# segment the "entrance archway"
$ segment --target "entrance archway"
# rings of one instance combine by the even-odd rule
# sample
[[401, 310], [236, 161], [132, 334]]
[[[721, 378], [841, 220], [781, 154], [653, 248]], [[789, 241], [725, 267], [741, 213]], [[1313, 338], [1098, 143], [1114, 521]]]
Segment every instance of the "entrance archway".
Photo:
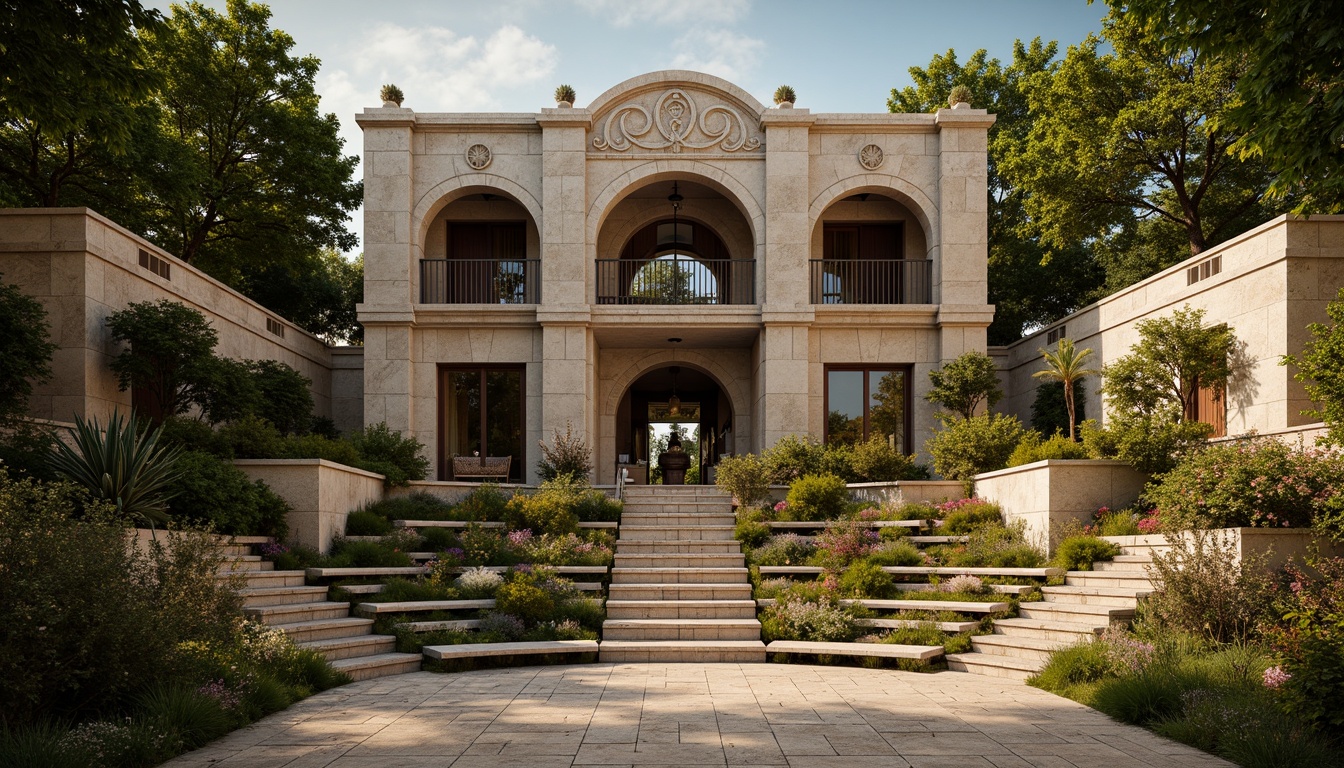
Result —
[[713, 376], [693, 366], [670, 364], [650, 369], [631, 382], [624, 390], [615, 413], [615, 449], [618, 471], [625, 468], [635, 484], [664, 482], [658, 469], [659, 452], [666, 449], [671, 434], [675, 431], [681, 435], [682, 449], [692, 460], [684, 483], [710, 484], [713, 480], [713, 468], [724, 454], [734, 452], [734, 410], [731, 396]]

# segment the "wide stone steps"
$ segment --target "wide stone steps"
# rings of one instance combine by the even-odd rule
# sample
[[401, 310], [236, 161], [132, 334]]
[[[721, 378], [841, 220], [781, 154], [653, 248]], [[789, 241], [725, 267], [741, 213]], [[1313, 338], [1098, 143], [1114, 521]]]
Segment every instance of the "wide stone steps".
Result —
[[273, 625], [282, 630], [296, 643], [300, 643], [328, 639], [371, 635], [374, 620], [347, 616], [347, 617], [306, 621], [285, 624]]
[[716, 540], [624, 540], [616, 542], [616, 555], [659, 554], [741, 554], [741, 544], [735, 540], [720, 541]]
[[745, 567], [745, 556], [740, 553], [683, 553], [657, 554], [651, 553], [629, 554], [619, 553], [614, 556], [614, 568], [666, 568], [670, 567], [683, 568], [724, 568]]
[[303, 586], [305, 582], [305, 572], [301, 570], [284, 571], [268, 570], [221, 570], [216, 574], [216, 578], [225, 579], [236, 577], [241, 577], [244, 581], [245, 589], [255, 589]]
[[1049, 640], [1072, 643], [1096, 638], [1105, 628], [1094, 624], [1022, 618], [996, 619], [994, 625], [994, 634], [1001, 635]]
[[1140, 591], [1152, 591], [1152, 584], [1146, 573], [1141, 571], [1070, 571], [1065, 577], [1065, 586], [1127, 588], [1133, 589], [1136, 593]]
[[1047, 586], [1040, 588], [1046, 600], [1052, 603], [1072, 603], [1121, 607], [1127, 608], [1136, 606], [1136, 598], [1146, 597], [1147, 591], [1136, 592], [1132, 589], [1096, 587]]
[[628, 488], [618, 538], [599, 656], [602, 662], [764, 662], [766, 656], [743, 555], [734, 535], [734, 519], [728, 497], [712, 487], [658, 487]]
[[609, 600], [605, 604], [608, 619], [756, 619], [756, 602], [750, 599], [738, 600]]
[[972, 636], [971, 641], [976, 652], [996, 656], [1008, 656], [1044, 662], [1048, 660], [1051, 652], [1066, 647], [1071, 643], [1060, 641], [1021, 637], [1013, 637], [997, 635]]
[[221, 564], [220, 572], [233, 571], [271, 571], [275, 569], [274, 563], [262, 560], [260, 556], [234, 556], [226, 557]]

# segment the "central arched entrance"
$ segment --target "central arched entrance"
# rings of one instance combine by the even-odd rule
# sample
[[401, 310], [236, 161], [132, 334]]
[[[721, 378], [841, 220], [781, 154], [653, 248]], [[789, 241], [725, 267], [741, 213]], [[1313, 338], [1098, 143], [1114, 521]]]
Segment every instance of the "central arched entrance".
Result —
[[627, 469], [633, 483], [675, 483], [675, 477], [664, 477], [657, 466], [660, 453], [667, 449], [674, 433], [679, 436], [682, 449], [691, 460], [684, 479], [685, 484], [709, 484], [713, 482], [713, 468], [721, 457], [733, 452], [733, 409], [730, 396], [714, 377], [697, 368], [682, 364], [670, 364], [649, 370], [632, 382], [623, 394], [617, 410], [615, 438], [618, 468]]

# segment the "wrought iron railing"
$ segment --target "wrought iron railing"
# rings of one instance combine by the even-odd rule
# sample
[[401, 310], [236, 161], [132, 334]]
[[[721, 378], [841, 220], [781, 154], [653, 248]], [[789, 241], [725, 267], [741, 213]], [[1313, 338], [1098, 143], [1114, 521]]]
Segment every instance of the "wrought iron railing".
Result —
[[420, 302], [426, 304], [539, 304], [541, 299], [540, 259], [423, 259], [420, 263]]
[[883, 260], [859, 259], [835, 260], [815, 259], [810, 261], [810, 304], [927, 304], [932, 302], [932, 260]]
[[755, 261], [748, 259], [701, 259], [677, 254], [653, 259], [600, 259], [596, 261], [596, 298], [598, 304], [700, 305], [755, 304]]

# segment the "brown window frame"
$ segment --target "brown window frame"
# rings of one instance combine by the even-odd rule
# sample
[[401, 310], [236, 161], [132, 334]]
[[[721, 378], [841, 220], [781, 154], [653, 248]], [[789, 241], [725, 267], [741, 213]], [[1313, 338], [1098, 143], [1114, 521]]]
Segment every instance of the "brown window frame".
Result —
[[486, 416], [488, 403], [485, 399], [485, 374], [492, 371], [515, 371], [519, 373], [519, 410], [524, 438], [520, 442], [520, 456], [515, 457], [513, 465], [521, 468], [521, 477], [526, 483], [528, 421], [527, 416], [527, 376], [525, 363], [495, 363], [483, 364], [461, 363], [437, 363], [436, 368], [437, 377], [436, 392], [437, 405], [436, 440], [438, 455], [438, 478], [442, 481], [452, 480], [452, 457], [447, 455], [447, 443], [444, 427], [446, 412], [446, 373], [453, 371], [479, 371], [481, 378], [482, 400], [480, 410], [480, 424], [483, 448], [488, 456], [489, 447], [484, 438], [488, 434]]
[[912, 444], [912, 385], [914, 365], [909, 363], [884, 365], [878, 364], [824, 364], [823, 369], [823, 445], [829, 444], [829, 374], [833, 371], [860, 371], [864, 373], [863, 392], [864, 390], [863, 437], [864, 442], [870, 438], [868, 387], [868, 374], [874, 371], [902, 371], [905, 376], [903, 420], [903, 444], [900, 449], [906, 455], [913, 453]]

